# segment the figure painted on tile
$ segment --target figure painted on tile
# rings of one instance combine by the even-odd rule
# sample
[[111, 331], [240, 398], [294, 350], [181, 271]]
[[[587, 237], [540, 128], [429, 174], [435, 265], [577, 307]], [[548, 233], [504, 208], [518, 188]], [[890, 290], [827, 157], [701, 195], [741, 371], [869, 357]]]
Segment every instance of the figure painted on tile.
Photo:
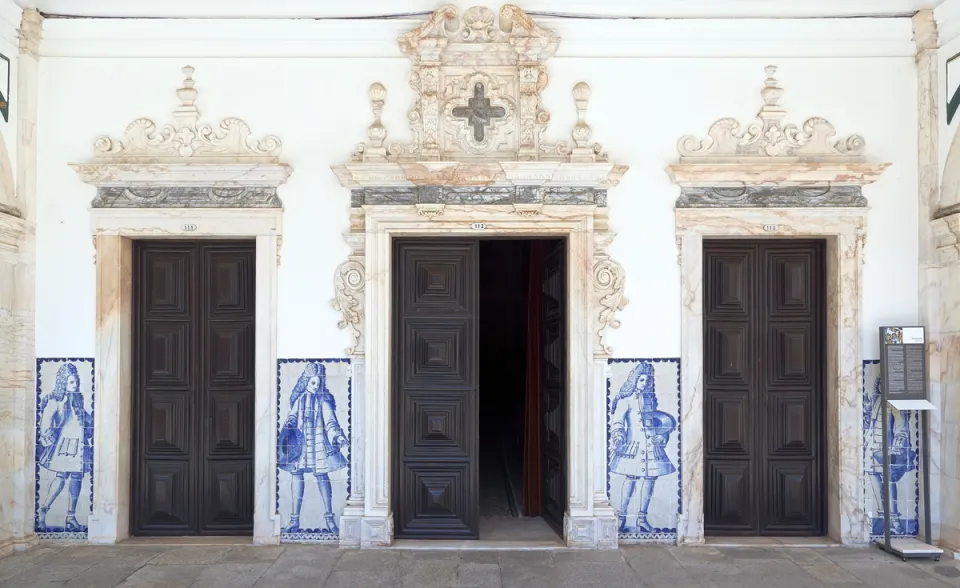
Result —
[[348, 446], [348, 441], [337, 419], [335, 398], [326, 387], [326, 367], [320, 363], [308, 363], [301, 374], [290, 396], [290, 412], [280, 432], [278, 442], [279, 450], [278, 463], [280, 468], [292, 474], [293, 512], [284, 533], [295, 533], [301, 531], [299, 522], [305, 491], [305, 474], [314, 475], [324, 506], [324, 516], [327, 532], [339, 533], [333, 510], [332, 487], [329, 474], [347, 467], [348, 463], [342, 452], [342, 448]]
[[84, 529], [75, 517], [84, 475], [92, 472], [92, 417], [85, 409], [78, 371], [74, 363], [65, 363], [58, 368], [53, 390], [43, 397], [38, 408], [39, 430], [38, 465], [56, 474], [47, 487], [46, 495], [38, 509], [35, 524], [36, 532], [47, 532], [47, 513], [66, 486], [68, 491], [68, 507], [64, 525], [64, 532], [80, 532]]
[[[671, 434], [676, 430], [677, 422], [673, 416], [659, 410], [655, 389], [653, 363], [640, 361], [631, 371], [612, 404], [610, 472], [624, 476], [619, 513], [620, 532], [652, 532], [653, 528], [646, 519], [657, 479], [676, 472], [676, 467], [670, 461], [665, 449]], [[638, 485], [640, 486], [640, 501], [635, 530], [627, 528], [627, 511]]]
[[[908, 416], [904, 413], [898, 428], [894, 411], [888, 412], [888, 436], [890, 460], [890, 502], [891, 534], [902, 535], [908, 531], [899, 506], [899, 483], [907, 473], [916, 469], [916, 453], [913, 449], [911, 441]], [[864, 417], [865, 434], [864, 439], [867, 462], [867, 475], [871, 481], [877, 514], [874, 520], [879, 522], [879, 530], [875, 521], [872, 534], [883, 534], [884, 507], [882, 433], [882, 395], [880, 389], [880, 379], [876, 377], [873, 393], [865, 404]]]

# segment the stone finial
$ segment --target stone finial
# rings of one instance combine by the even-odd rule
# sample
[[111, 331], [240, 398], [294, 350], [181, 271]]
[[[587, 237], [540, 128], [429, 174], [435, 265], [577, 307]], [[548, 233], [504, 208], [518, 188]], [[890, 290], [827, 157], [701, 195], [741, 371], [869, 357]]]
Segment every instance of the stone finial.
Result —
[[96, 139], [94, 145], [96, 163], [277, 163], [282, 144], [277, 137], [270, 135], [258, 140], [254, 138], [247, 123], [239, 118], [229, 117], [222, 119], [217, 128], [199, 122], [200, 113], [196, 106], [198, 94], [193, 77], [194, 68], [188, 65], [182, 68], [184, 79], [181, 87], [175, 91], [180, 103], [172, 112], [174, 122], [161, 127], [154, 120], [145, 117], [134, 120], [125, 128], [123, 139], [114, 139], [104, 135]]
[[368, 94], [374, 116], [374, 122], [368, 127], [367, 134], [370, 141], [370, 145], [362, 145], [357, 148], [362, 153], [363, 161], [385, 161], [386, 149], [382, 146], [387, 135], [387, 131], [381, 122], [381, 118], [385, 102], [385, 98], [387, 93], [386, 89], [382, 84], [375, 82], [369, 87]]
[[742, 127], [735, 118], [721, 118], [710, 127], [707, 138], [699, 139], [690, 135], [682, 137], [678, 143], [678, 149], [682, 162], [717, 160], [746, 157], [795, 158], [811, 162], [861, 162], [865, 143], [861, 136], [855, 134], [835, 141], [836, 132], [833, 125], [824, 118], [812, 117], [805, 120], [801, 126], [783, 123], [787, 111], [779, 104], [784, 92], [775, 76], [777, 70], [776, 66], [768, 66], [764, 69], [767, 75], [761, 94], [763, 103], [756, 120]]
[[586, 122], [587, 105], [592, 93], [590, 86], [585, 82], [581, 81], [575, 85], [572, 92], [577, 112], [577, 121], [571, 133], [575, 144], [570, 157], [571, 162], [596, 162], [596, 155], [601, 149], [600, 145], [588, 146], [589, 141], [592, 135], [592, 129]]
[[193, 67], [188, 65], [181, 69], [184, 75], [184, 79], [182, 87], [176, 90], [176, 94], [182, 103], [174, 109], [173, 116], [180, 124], [181, 128], [188, 127], [195, 127], [199, 119], [200, 113], [195, 104], [198, 97], [198, 92], [195, 88], [195, 82], [192, 77], [195, 70]]

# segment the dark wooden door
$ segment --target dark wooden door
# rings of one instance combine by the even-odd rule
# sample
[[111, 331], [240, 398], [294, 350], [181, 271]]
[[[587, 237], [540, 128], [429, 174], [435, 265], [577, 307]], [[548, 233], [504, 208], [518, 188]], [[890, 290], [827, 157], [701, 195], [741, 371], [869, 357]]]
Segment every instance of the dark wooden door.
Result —
[[541, 289], [541, 322], [540, 327], [541, 359], [541, 399], [543, 438], [542, 475], [542, 516], [557, 532], [563, 535], [563, 521], [567, 504], [565, 412], [566, 352], [566, 328], [565, 324], [566, 304], [566, 274], [565, 241], [559, 241], [553, 244], [543, 263]]
[[825, 300], [823, 241], [779, 240], [744, 241], [724, 240], [704, 242], [704, 315], [705, 532], [716, 535], [822, 535], [824, 516], [824, 312]]
[[395, 536], [399, 538], [419, 538], [476, 539], [478, 535], [478, 351], [477, 316], [479, 243], [475, 240], [451, 239], [408, 240], [399, 239], [394, 242], [393, 368], [394, 384], [394, 439], [393, 506], [396, 524]]
[[251, 242], [220, 242], [148, 241], [135, 243], [134, 268], [133, 427], [132, 533], [136, 535], [247, 535], [252, 533], [254, 478], [255, 243]]

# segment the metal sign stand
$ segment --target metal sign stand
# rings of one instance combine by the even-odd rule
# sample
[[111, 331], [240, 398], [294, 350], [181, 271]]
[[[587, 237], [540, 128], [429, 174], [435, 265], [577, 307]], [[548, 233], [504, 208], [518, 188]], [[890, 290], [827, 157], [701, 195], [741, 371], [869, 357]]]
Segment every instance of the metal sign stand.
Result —
[[[879, 548], [900, 557], [905, 561], [909, 558], [931, 558], [939, 562], [944, 550], [932, 545], [930, 494], [929, 483], [929, 413], [936, 407], [926, 399], [926, 364], [924, 351], [922, 366], [922, 392], [915, 387], [910, 391], [910, 383], [903, 380], [910, 380], [909, 368], [898, 372], [898, 384], [905, 385], [894, 394], [890, 394], [889, 370], [887, 348], [889, 344], [903, 348], [908, 342], [903, 340], [903, 331], [919, 331], [919, 345], [923, 345], [926, 336], [923, 327], [880, 327], [880, 342], [882, 353], [881, 381], [882, 405], [882, 451], [883, 459], [882, 476], [884, 511], [884, 542], [877, 544]], [[888, 405], [900, 411], [915, 410], [920, 412], [920, 427], [921, 441], [918, 458], [922, 476], [921, 482], [924, 517], [924, 540], [909, 538], [891, 538], [891, 497], [890, 487], [891, 481], [890, 444], [888, 424], [889, 414]], [[891, 329], [900, 333], [900, 339], [891, 341], [890, 335]]]

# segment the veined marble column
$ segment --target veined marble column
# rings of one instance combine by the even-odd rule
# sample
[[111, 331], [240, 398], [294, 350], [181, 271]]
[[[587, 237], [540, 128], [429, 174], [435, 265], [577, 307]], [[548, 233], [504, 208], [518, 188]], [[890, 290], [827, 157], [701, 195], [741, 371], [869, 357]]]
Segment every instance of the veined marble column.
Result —
[[[939, 506], [940, 546], [949, 549], [960, 550], [960, 501], [956, 500], [960, 493], [960, 237], [960, 211], [937, 219], [932, 223], [938, 238], [940, 337], [940, 414], [933, 417], [932, 421], [939, 421], [940, 448], [939, 463], [939, 493], [943, 499]], [[947, 165], [952, 165], [948, 158]]]
[[16, 107], [18, 136], [16, 184], [5, 148], [0, 156], [6, 161], [0, 164], [0, 184], [3, 188], [0, 211], [0, 445], [7, 450], [0, 454], [0, 495], [5, 498], [0, 512], [0, 555], [29, 546], [35, 541], [33, 518], [35, 489], [34, 467], [35, 401], [35, 331], [34, 308], [35, 290], [36, 106], [38, 49], [43, 19], [36, 10], [24, 11], [19, 31], [18, 88]]
[[[933, 10], [921, 10], [913, 16], [914, 39], [917, 51], [916, 55], [918, 103], [918, 210], [919, 323], [927, 327], [927, 354], [930, 400], [936, 407], [941, 405], [941, 368], [938, 269], [935, 240], [929, 219], [933, 217], [939, 202], [938, 98], [937, 51], [938, 35]], [[939, 539], [941, 446], [941, 414], [933, 413], [930, 419], [930, 484], [931, 516], [933, 539]]]

